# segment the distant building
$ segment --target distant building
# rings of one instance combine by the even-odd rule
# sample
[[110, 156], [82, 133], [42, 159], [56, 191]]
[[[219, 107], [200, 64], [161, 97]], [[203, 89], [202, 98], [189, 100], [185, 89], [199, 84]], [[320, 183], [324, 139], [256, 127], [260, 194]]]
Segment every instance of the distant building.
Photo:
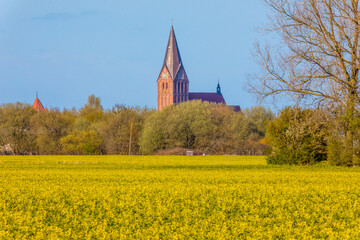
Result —
[[48, 111], [48, 110], [46, 107], [45, 109], [38, 97], [38, 95], [36, 95], [36, 98], [32, 106], [32, 108], [39, 112], [40, 111]]
[[[159, 76], [157, 80], [157, 109], [161, 110], [165, 107], [170, 105], [193, 100], [199, 100], [226, 105], [225, 100], [221, 92], [221, 88], [219, 83], [218, 83], [216, 92], [189, 92], [189, 81], [182, 62], [176, 39], [173, 27], [172, 25], [166, 52], [164, 62]], [[240, 106], [232, 106], [235, 111], [241, 111]]]

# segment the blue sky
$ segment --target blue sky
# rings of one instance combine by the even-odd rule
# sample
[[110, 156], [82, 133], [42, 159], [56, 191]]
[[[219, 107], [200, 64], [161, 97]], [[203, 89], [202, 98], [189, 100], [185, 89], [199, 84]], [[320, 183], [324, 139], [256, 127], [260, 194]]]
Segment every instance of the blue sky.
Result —
[[263, 35], [254, 30], [267, 21], [265, 8], [259, 0], [206, 0], [179, 0], [175, 1], [149, 0], [20, 0], [0, 0], [0, 82], [2, 86], [0, 97], [0, 104], [20, 102], [32, 104], [38, 90], [40, 99], [47, 108], [79, 108], [85, 104], [89, 95], [94, 94], [101, 98], [104, 108], [110, 108], [116, 104], [123, 104], [129, 106], [141, 106], [156, 107], [156, 80], [161, 69], [168, 39], [172, 19], [183, 63], [189, 79], [191, 92], [215, 92], [218, 79], [220, 79], [223, 94], [228, 104], [239, 105], [244, 108], [256, 105], [256, 99], [254, 95], [247, 93], [244, 89], [248, 74], [256, 73], [260, 69], [255, 63], [251, 54], [254, 41], [262, 39]]

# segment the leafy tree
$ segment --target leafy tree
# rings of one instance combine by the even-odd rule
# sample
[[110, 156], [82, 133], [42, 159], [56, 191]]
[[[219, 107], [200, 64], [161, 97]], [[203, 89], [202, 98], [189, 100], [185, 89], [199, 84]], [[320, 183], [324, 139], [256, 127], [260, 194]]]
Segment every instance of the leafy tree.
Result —
[[[308, 0], [264, 0], [264, 2], [274, 13], [268, 30], [279, 35], [280, 46], [271, 46], [261, 47], [257, 44], [257, 59], [263, 70], [263, 74], [256, 77], [255, 83], [251, 85], [253, 91], [264, 97], [285, 94], [296, 101], [308, 104], [319, 105], [333, 109], [335, 107], [340, 109], [343, 114], [345, 123], [342, 130], [347, 143], [346, 147], [351, 151], [357, 140], [355, 138], [356, 126], [354, 126], [354, 119], [358, 118], [359, 94], [359, 79], [360, 39], [360, 2], [356, 0], [332, 0], [328, 1]], [[352, 162], [351, 158], [345, 162]]]
[[198, 101], [191, 101], [177, 105], [173, 105], [165, 108], [161, 111], [152, 113], [145, 121], [143, 133], [140, 142], [143, 153], [150, 154], [160, 150], [178, 148], [183, 148], [200, 150], [208, 154], [216, 154], [231, 153], [233, 141], [232, 134], [232, 121], [234, 113], [231, 108], [225, 106]]
[[75, 130], [65, 137], [61, 138], [60, 143], [62, 144], [63, 148], [63, 154], [85, 155], [92, 155], [101, 154], [101, 151], [102, 141], [98, 133], [94, 130], [85, 130], [81, 131]]
[[260, 106], [249, 108], [242, 112], [235, 115], [232, 121], [233, 140], [232, 144], [234, 149], [233, 154], [250, 155], [262, 155], [267, 147], [267, 146], [263, 140], [265, 136], [266, 131], [266, 127], [270, 121], [275, 117], [270, 110]]
[[80, 110], [80, 116], [84, 117], [88, 122], [93, 123], [97, 122], [101, 120], [103, 116], [103, 108], [101, 104], [100, 98], [96, 97], [94, 96], [96, 95], [92, 95], [88, 97], [88, 101], [86, 105], [81, 109]]
[[143, 130], [140, 139], [141, 152], [145, 154], [152, 154], [157, 151], [169, 148], [167, 144], [167, 139], [171, 136], [167, 135], [166, 129], [164, 125], [166, 122], [167, 112], [169, 108], [173, 108], [173, 106], [170, 106], [161, 111], [154, 112], [148, 116], [145, 120]]
[[249, 109], [245, 109], [244, 113], [248, 120], [247, 129], [248, 127], [249, 133], [248, 138], [255, 140], [263, 139], [265, 137], [266, 129], [266, 128], [268, 124], [274, 117], [274, 116], [270, 109], [266, 109], [265, 107], [261, 106], [256, 106]]
[[115, 106], [111, 111], [106, 113], [105, 119], [99, 127], [99, 131], [102, 138], [104, 142], [104, 147], [107, 154], [139, 154], [140, 149], [139, 140], [142, 129], [143, 121], [143, 117], [147, 112], [146, 108], [144, 110], [137, 108], [128, 108], [121, 106]]
[[344, 134], [344, 127], [347, 123], [344, 121], [344, 117], [337, 117], [342, 114], [335, 114], [331, 125], [332, 130], [329, 137], [328, 142], [328, 159], [329, 163], [334, 165], [355, 166], [360, 166], [360, 118], [358, 117], [354, 118], [352, 122], [353, 130], [353, 135], [351, 136]]
[[68, 134], [60, 139], [60, 143], [63, 148], [63, 153], [68, 154], [84, 154], [88, 155], [97, 154], [101, 154], [103, 151], [103, 141], [100, 135], [99, 131], [99, 127], [101, 124], [101, 122], [104, 118], [103, 108], [101, 105], [100, 98], [90, 95], [87, 104], [82, 108], [80, 109], [79, 114], [72, 125], [72, 129], [68, 133]]
[[297, 164], [301, 165], [312, 164], [327, 160], [327, 141], [329, 122], [329, 117], [327, 113], [321, 110], [294, 108], [287, 107], [281, 112], [279, 116], [270, 123], [267, 128], [266, 140], [270, 147], [267, 158], [267, 162], [271, 164]]
[[233, 117], [235, 113], [232, 109], [226, 106], [214, 104], [210, 104], [205, 101], [204, 105], [207, 114], [200, 114], [196, 115], [195, 122], [192, 124], [192, 128], [196, 136], [195, 148], [203, 151], [207, 154], [229, 154], [233, 152], [233, 144], [234, 146], [233, 138], [232, 123]]
[[34, 154], [37, 150], [34, 133], [32, 131], [30, 121], [31, 117], [37, 112], [29, 106], [19, 103], [14, 104], [9, 104], [1, 106], [0, 111], [0, 136], [2, 144], [9, 144], [16, 155]]
[[33, 115], [31, 119], [31, 125], [36, 136], [36, 141], [38, 148], [38, 154], [62, 154], [62, 145], [60, 139], [67, 135], [71, 128], [75, 120], [75, 113], [67, 111], [61, 112], [58, 110], [51, 110], [47, 112], [41, 111]]

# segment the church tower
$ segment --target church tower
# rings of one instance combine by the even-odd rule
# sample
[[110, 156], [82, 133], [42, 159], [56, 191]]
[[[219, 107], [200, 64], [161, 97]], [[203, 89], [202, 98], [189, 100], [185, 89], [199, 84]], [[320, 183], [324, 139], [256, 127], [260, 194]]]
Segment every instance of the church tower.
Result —
[[182, 63], [181, 58], [176, 39], [174, 31], [173, 26], [171, 26], [171, 30], [165, 56], [164, 62], [159, 76], [157, 80], [157, 109], [161, 110], [165, 107], [172, 104], [176, 104], [187, 101], [189, 97], [189, 81]]
[[36, 110], [37, 112], [42, 111], [46, 111], [47, 113], [48, 109], [46, 107], [45, 109], [38, 97], [38, 95], [36, 92], [36, 98], [32, 106], [32, 108]]

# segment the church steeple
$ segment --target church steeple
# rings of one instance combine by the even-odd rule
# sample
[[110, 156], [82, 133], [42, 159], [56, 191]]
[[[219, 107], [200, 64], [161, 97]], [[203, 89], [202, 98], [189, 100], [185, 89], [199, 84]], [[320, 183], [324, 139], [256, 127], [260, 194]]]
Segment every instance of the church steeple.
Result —
[[172, 25], [166, 51], [163, 65], [159, 76], [157, 80], [157, 99], [158, 111], [165, 107], [169, 105], [176, 104], [187, 101], [189, 96], [189, 82], [184, 68], [182, 62], [179, 49], [177, 43], [173, 26]]
[[32, 108], [39, 112], [40, 111], [48, 111], [48, 110], [46, 107], [45, 109], [38, 97], [38, 92], [36, 92], [36, 98], [32, 106]]
[[164, 62], [164, 66], [166, 66], [171, 76], [172, 80], [174, 80], [182, 64], [181, 58], [176, 39], [173, 26], [171, 26], [171, 29], [168, 43], [165, 56]]
[[221, 90], [220, 84], [218, 79], [217, 89], [217, 93], [218, 95], [222, 95]]

